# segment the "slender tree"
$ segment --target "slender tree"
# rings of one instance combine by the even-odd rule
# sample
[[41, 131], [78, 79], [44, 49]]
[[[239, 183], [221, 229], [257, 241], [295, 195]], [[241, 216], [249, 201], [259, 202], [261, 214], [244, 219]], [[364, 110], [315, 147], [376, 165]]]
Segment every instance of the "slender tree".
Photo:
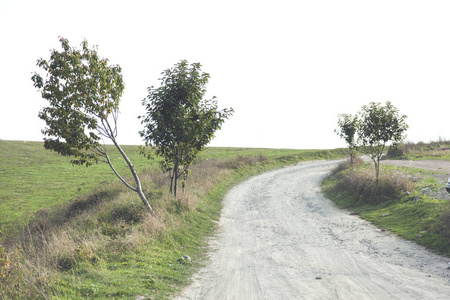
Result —
[[359, 114], [361, 122], [359, 128], [359, 133], [362, 143], [368, 150], [375, 165], [376, 177], [376, 185], [378, 186], [380, 170], [380, 160], [387, 145], [397, 145], [405, 138], [404, 134], [408, 127], [406, 120], [407, 116], [399, 114], [399, 110], [388, 101], [384, 106], [380, 103], [372, 102], [368, 105], [363, 106]]
[[219, 111], [216, 98], [204, 99], [206, 91], [205, 87], [209, 79], [209, 74], [201, 71], [201, 65], [197, 63], [189, 64], [186, 60], [182, 60], [172, 68], [164, 71], [160, 79], [161, 85], [156, 88], [152, 86], [148, 88], [148, 96], [142, 102], [147, 114], [140, 117], [145, 129], [140, 132], [147, 145], [155, 148], [157, 155], [163, 158], [160, 164], [162, 170], [169, 172], [171, 181], [170, 190], [176, 198], [179, 177], [183, 179], [182, 186], [184, 190], [189, 172], [189, 168], [199, 152], [203, 150], [213, 137], [216, 130], [220, 129], [222, 124], [233, 112], [232, 108]]
[[337, 135], [345, 140], [347, 144], [350, 158], [350, 163], [352, 171], [354, 167], [354, 159], [356, 155], [358, 148], [358, 144], [357, 133], [359, 125], [359, 121], [358, 116], [354, 116], [349, 114], [339, 114], [338, 117], [338, 129], [334, 129]]
[[[119, 109], [119, 101], [124, 89], [120, 65], [108, 65], [108, 59], [98, 57], [97, 47], [90, 49], [86, 40], [81, 43], [81, 50], [70, 47], [68, 39], [60, 38], [62, 51], [53, 50], [48, 61], [41, 58], [37, 60], [37, 65], [47, 73], [44, 78], [37, 72], [31, 77], [35, 87], [40, 91], [42, 97], [49, 102], [49, 106], [42, 109], [39, 114], [40, 118], [45, 121], [47, 126], [41, 131], [44, 135], [44, 148], [58, 152], [61, 155], [74, 157], [70, 162], [74, 165], [83, 165], [87, 167], [100, 161], [107, 162], [113, 171], [127, 187], [139, 195], [147, 210], [152, 214], [154, 213], [142, 190], [142, 186], [134, 166], [120, 146], [117, 141], [117, 124]], [[126, 162], [135, 181], [134, 187], [122, 177], [114, 167], [107, 152], [105, 145], [101, 142], [105, 138], [111, 140]]]

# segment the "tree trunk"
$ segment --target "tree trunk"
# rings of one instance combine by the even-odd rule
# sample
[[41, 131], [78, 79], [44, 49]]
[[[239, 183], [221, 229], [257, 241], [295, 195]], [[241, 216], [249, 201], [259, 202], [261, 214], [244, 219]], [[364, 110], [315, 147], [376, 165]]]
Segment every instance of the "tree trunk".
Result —
[[187, 169], [184, 173], [184, 175], [182, 183], [182, 195], [184, 195], [187, 182]]
[[174, 196], [176, 199], [177, 195], [177, 183], [178, 181], [175, 174], [174, 183]]
[[385, 146], [385, 142], [383, 145], [382, 143], [380, 150], [378, 150], [376, 157], [375, 168], [376, 166], [376, 188], [378, 188], [379, 181], [380, 169], [380, 160], [384, 152]]
[[[173, 179], [174, 183], [173, 186], [174, 196], [176, 199], [177, 195], [178, 178], [179, 166], [178, 157], [176, 157], [173, 170]], [[178, 152], [176, 152], [176, 155], [178, 155]]]
[[[110, 165], [114, 171], [125, 184], [132, 190], [138, 193], [143, 203], [147, 210], [150, 214], [155, 215], [155, 213], [146, 198], [142, 190], [141, 182], [133, 165], [125, 153], [114, 138], [111, 139], [116, 147], [117, 148], [128, 165], [136, 183], [136, 188], [133, 188], [122, 179], [112, 166], [110, 162]], [[109, 162], [109, 157], [108, 160]]]
[[378, 188], [379, 181], [380, 167], [380, 157], [376, 157], [376, 162], [374, 159], [375, 163], [376, 177], [376, 188]]
[[355, 170], [354, 169], [354, 155], [352, 151], [350, 154], [350, 159], [351, 171]]
[[173, 192], [173, 184], [174, 176], [172, 171], [169, 171], [170, 180], [170, 184], [169, 193], [172, 194]]
[[156, 215], [154, 211], [149, 203], [146, 198], [141, 188], [140, 187], [136, 189], [136, 190], [142, 201], [147, 210], [150, 214], [154, 216]]

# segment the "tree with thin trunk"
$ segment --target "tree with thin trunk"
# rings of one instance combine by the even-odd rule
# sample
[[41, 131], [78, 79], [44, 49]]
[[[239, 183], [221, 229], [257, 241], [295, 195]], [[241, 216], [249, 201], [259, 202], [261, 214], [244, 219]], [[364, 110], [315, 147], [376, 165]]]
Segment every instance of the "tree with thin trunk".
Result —
[[357, 134], [359, 123], [358, 116], [354, 116], [349, 114], [338, 114], [338, 129], [335, 129], [335, 133], [346, 141], [350, 158], [350, 163], [352, 171], [354, 167], [354, 160], [359, 146], [358, 143]]
[[[48, 61], [41, 58], [37, 60], [37, 65], [46, 72], [44, 77], [37, 72], [31, 77], [35, 87], [40, 91], [42, 97], [48, 101], [50, 105], [39, 112], [39, 117], [46, 122], [46, 127], [41, 131], [44, 135], [44, 148], [58, 152], [60, 155], [73, 157], [71, 164], [89, 167], [94, 163], [103, 162], [108, 163], [112, 170], [127, 187], [138, 194], [149, 213], [154, 214], [153, 210], [143, 193], [141, 183], [133, 164], [117, 142], [117, 123], [119, 111], [119, 103], [124, 87], [120, 65], [108, 65], [108, 59], [98, 57], [97, 47], [90, 49], [86, 40], [81, 43], [81, 50], [70, 47], [68, 39], [60, 38], [62, 51], [52, 50], [50, 59]], [[134, 186], [118, 173], [111, 161], [104, 143], [100, 143], [105, 138], [111, 140], [126, 162], [135, 181]]]
[[399, 110], [391, 104], [388, 100], [384, 106], [380, 103], [372, 102], [368, 105], [363, 106], [360, 112], [360, 124], [358, 134], [364, 147], [368, 150], [375, 165], [376, 177], [376, 185], [378, 186], [380, 170], [380, 160], [387, 145], [397, 146], [405, 138], [404, 134], [408, 127], [405, 121], [407, 117], [406, 115], [400, 115]]
[[197, 63], [189, 64], [186, 60], [182, 60], [172, 68], [163, 71], [160, 86], [156, 88], [152, 86], [148, 88], [148, 96], [142, 103], [147, 113], [140, 117], [144, 128], [140, 133], [148, 146], [152, 146], [155, 150], [157, 155], [164, 159], [159, 163], [163, 171], [168, 171], [170, 175], [170, 192], [177, 196], [178, 180], [182, 177], [182, 190], [184, 191], [189, 173], [189, 168], [199, 152], [203, 150], [213, 137], [216, 130], [220, 129], [222, 124], [233, 112], [233, 108], [219, 110], [215, 96], [211, 99], [205, 99], [206, 87], [210, 75], [201, 71], [201, 65]]

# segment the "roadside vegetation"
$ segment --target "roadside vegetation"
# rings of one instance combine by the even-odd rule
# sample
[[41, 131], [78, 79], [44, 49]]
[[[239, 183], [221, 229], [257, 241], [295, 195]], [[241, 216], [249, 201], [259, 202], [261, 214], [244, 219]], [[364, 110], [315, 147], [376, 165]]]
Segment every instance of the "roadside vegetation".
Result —
[[[443, 184], [439, 188], [435, 178], [438, 172], [427, 171], [410, 168], [389, 166], [383, 165], [380, 174], [379, 183], [377, 187], [371, 164], [357, 158], [354, 170], [351, 169], [349, 162], [342, 163], [324, 180], [322, 187], [325, 195], [339, 206], [369, 221], [381, 229], [395, 234], [401, 237], [418, 243], [433, 251], [450, 257], [450, 204], [448, 200], [433, 196], [426, 192], [436, 188], [443, 189]], [[421, 143], [420, 147], [410, 143], [409, 149], [437, 149], [434, 145]], [[408, 158], [419, 156], [416, 150], [410, 150]]]
[[[342, 158], [346, 154], [345, 149], [327, 150], [305, 150], [222, 148], [206, 148], [192, 165], [188, 190], [176, 198], [169, 193], [170, 175], [159, 170], [159, 160], [149, 161], [140, 154], [138, 146], [124, 146], [140, 177], [145, 195], [152, 203], [156, 217], [149, 214], [135, 193], [126, 188], [111, 172], [104, 172], [109, 167], [106, 163], [90, 168], [82, 168], [68, 164], [69, 158], [44, 150], [43, 143], [34, 142], [0, 141], [0, 178], [3, 185], [0, 194], [0, 222], [2, 230], [0, 246], [0, 299], [132, 299], [139, 295], [152, 299], [165, 299], [189, 282], [189, 276], [206, 260], [206, 239], [214, 234], [220, 214], [222, 200], [229, 188], [248, 177], [275, 168], [305, 160]], [[110, 156], [116, 160], [115, 164], [124, 169], [129, 168], [118, 153]], [[114, 146], [107, 146], [109, 151], [113, 151]]]

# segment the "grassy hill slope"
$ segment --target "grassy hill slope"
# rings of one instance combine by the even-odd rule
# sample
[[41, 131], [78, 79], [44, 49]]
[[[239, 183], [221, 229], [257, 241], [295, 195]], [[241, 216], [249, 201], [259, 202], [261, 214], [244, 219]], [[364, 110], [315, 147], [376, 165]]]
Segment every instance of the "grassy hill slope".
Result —
[[[159, 172], [156, 161], [149, 161], [139, 154], [137, 146], [124, 146], [125, 150], [140, 174], [146, 196], [158, 214], [156, 218], [148, 215], [136, 194], [127, 190], [115, 177], [106, 164], [101, 164], [88, 168], [71, 166], [69, 159], [43, 149], [43, 143], [10, 141], [0, 141], [0, 179], [2, 186], [0, 193], [0, 222], [3, 232], [0, 247], [0, 298], [105, 299], [134, 299], [138, 294], [153, 299], [164, 299], [188, 282], [189, 277], [205, 258], [205, 239], [214, 233], [216, 221], [220, 217], [221, 201], [230, 187], [252, 175], [303, 160], [341, 158], [346, 150], [287, 150], [231, 148], [207, 148], [192, 167], [192, 172], [188, 180], [187, 192], [176, 200], [168, 192], [168, 175]], [[120, 172], [127, 172], [126, 167], [117, 154], [112, 156]]]

